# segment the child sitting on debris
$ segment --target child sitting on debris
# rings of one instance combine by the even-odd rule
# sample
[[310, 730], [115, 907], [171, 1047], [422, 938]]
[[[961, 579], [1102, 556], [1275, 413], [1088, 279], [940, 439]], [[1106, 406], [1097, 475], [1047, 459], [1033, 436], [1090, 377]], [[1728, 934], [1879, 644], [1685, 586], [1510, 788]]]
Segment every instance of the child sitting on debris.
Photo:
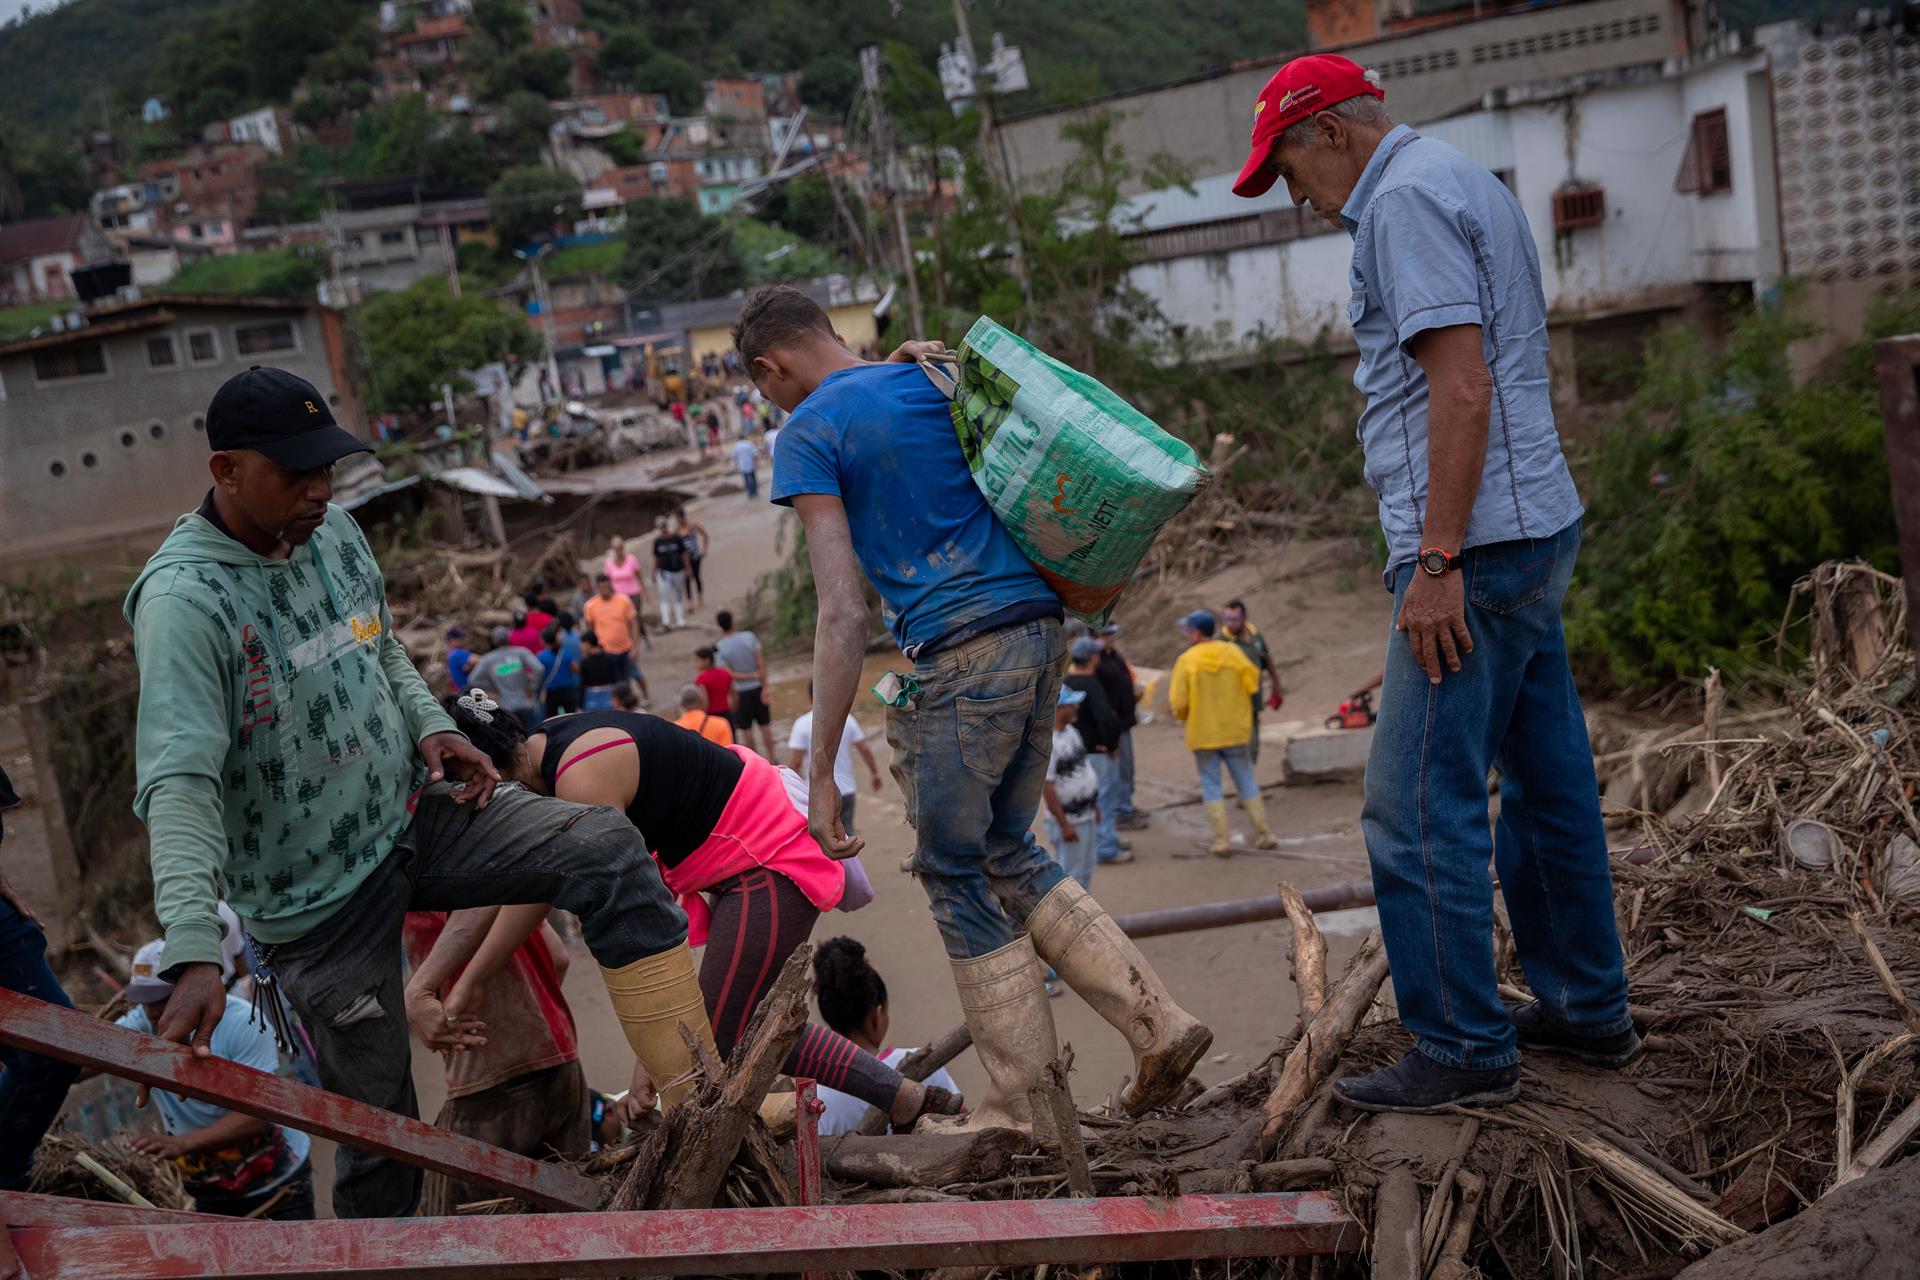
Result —
[[[887, 986], [867, 959], [862, 943], [841, 935], [819, 944], [814, 960], [817, 1001], [822, 1022], [888, 1066], [894, 1068], [915, 1049], [885, 1047], [890, 1026]], [[822, 1086], [816, 1093], [825, 1110], [820, 1116], [819, 1131], [822, 1137], [853, 1132], [867, 1113], [868, 1104], [846, 1093]], [[961, 1088], [944, 1066], [928, 1076], [925, 1082], [959, 1096]]]
[[[299, 1221], [315, 1217], [309, 1137], [305, 1133], [162, 1089], [151, 1090], [165, 1132], [136, 1134], [127, 1142], [134, 1150], [175, 1163], [199, 1213]], [[275, 1039], [264, 1018], [255, 1019], [250, 1002], [230, 993], [210, 1039], [211, 1055], [270, 1073], [279, 1065]], [[117, 1025], [152, 1036], [163, 1018], [175, 984], [161, 977], [164, 941], [156, 938], [136, 951], [124, 994], [134, 1007], [117, 1020]]]

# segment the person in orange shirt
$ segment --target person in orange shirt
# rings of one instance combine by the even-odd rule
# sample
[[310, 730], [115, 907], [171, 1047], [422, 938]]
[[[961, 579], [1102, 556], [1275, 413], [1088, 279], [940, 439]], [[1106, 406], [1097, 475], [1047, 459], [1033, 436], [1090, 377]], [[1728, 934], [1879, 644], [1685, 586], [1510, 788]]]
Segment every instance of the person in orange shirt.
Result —
[[735, 740], [731, 724], [725, 716], [709, 713], [706, 690], [696, 682], [683, 685], [680, 697], [683, 713], [674, 723], [696, 733], [723, 747], [733, 745]]
[[596, 578], [596, 593], [584, 606], [584, 619], [587, 629], [593, 633], [601, 650], [621, 663], [619, 683], [639, 678], [635, 655], [640, 639], [639, 615], [631, 599], [616, 592], [609, 576], [603, 573]]

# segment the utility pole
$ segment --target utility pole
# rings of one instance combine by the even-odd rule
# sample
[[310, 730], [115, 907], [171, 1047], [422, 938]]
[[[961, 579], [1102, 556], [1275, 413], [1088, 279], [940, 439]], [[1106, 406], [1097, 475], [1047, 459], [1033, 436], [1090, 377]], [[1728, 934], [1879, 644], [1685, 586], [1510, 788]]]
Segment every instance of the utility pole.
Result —
[[540, 311], [547, 367], [556, 402], [564, 399], [555, 351], [552, 308], [540, 267], [540, 259], [552, 249], [552, 241], [543, 243], [530, 254], [522, 250], [514, 250], [515, 255], [528, 263], [531, 271], [536, 302]]
[[905, 185], [898, 154], [897, 141], [885, 110], [880, 91], [880, 49], [869, 45], [860, 52], [862, 77], [877, 138], [886, 155], [885, 173], [907, 292], [910, 319], [915, 337], [926, 337], [926, 320], [921, 298], [902, 197]]
[[995, 138], [992, 89], [978, 60], [966, 12], [970, 0], [952, 0], [958, 38], [956, 49], [972, 71], [975, 81], [974, 104], [980, 117], [979, 158], [993, 184], [1000, 187], [1006, 198], [1014, 232], [1010, 255], [1010, 266], [1021, 288], [1029, 317], [1034, 309], [1033, 289], [1024, 256], [1024, 228], [1013, 174], [1002, 144], [1002, 171], [996, 178], [993, 158]]

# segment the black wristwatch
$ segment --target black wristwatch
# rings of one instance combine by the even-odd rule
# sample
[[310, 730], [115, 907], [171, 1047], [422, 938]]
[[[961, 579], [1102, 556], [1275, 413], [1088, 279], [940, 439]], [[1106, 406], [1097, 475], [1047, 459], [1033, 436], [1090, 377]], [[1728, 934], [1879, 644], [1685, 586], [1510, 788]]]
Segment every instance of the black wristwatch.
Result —
[[1459, 566], [1461, 557], [1436, 546], [1421, 549], [1417, 558], [1420, 567], [1430, 576], [1441, 577]]

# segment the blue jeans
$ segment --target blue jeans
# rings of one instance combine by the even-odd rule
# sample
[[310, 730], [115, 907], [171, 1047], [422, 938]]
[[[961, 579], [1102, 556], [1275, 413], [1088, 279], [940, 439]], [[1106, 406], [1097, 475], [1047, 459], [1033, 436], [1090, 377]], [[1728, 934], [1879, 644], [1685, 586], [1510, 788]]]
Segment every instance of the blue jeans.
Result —
[[[58, 1113], [80, 1068], [70, 1063], [0, 1045], [0, 1171], [0, 1190], [17, 1190], [25, 1186], [37, 1146]], [[5, 901], [0, 901], [0, 987], [66, 1008], [73, 1007], [45, 960], [46, 940], [43, 930]]]
[[[1425, 1055], [1448, 1066], [1486, 1068], [1510, 1065], [1519, 1057], [1509, 1015], [1496, 992], [1489, 860], [1496, 867], [1518, 954], [1530, 986], [1552, 1018], [1588, 1034], [1614, 1034], [1631, 1025], [1594, 765], [1582, 710], [1568, 664], [1559, 608], [1578, 554], [1578, 521], [1551, 537], [1486, 545], [1466, 551], [1462, 569], [1474, 650], [1436, 686], [1422, 672], [1403, 633], [1390, 632], [1380, 710], [1367, 769], [1362, 821], [1400, 1016]], [[1501, 780], [1497, 834], [1489, 833], [1487, 774], [1497, 767]], [[1407, 564], [1394, 572], [1395, 619], [1416, 566]]]
[[1063, 871], [1084, 889], [1090, 890], [1091, 880], [1098, 861], [1094, 853], [1094, 834], [1091, 822], [1076, 824], [1076, 838], [1071, 841], [1065, 839], [1057, 821], [1052, 814], [1043, 809], [1042, 814], [1048, 837], [1053, 846], [1053, 857]]
[[1087, 758], [1092, 766], [1098, 783], [1099, 818], [1093, 833], [1093, 845], [1098, 861], [1109, 862], [1121, 852], [1119, 835], [1114, 823], [1118, 809], [1119, 763], [1115, 755], [1090, 752]]
[[916, 661], [913, 673], [922, 689], [909, 707], [887, 709], [887, 737], [893, 751], [892, 772], [902, 791], [907, 819], [917, 833], [912, 866], [925, 888], [948, 955], [955, 960], [980, 956], [1010, 944], [1039, 901], [1067, 876], [1029, 831], [1042, 798], [1065, 651], [1060, 621], [1049, 619], [1002, 627]]
[[1121, 742], [1116, 754], [1117, 774], [1114, 813], [1114, 821], [1126, 821], [1134, 816], [1135, 757], [1132, 730], [1122, 733]]
[[1222, 765], [1231, 776], [1238, 794], [1244, 799], [1259, 795], [1259, 788], [1254, 776], [1252, 761], [1249, 748], [1242, 746], [1193, 752], [1200, 783], [1202, 799], [1209, 804], [1224, 799], [1221, 777]]
[[741, 480], [745, 495], [750, 499], [757, 497], [758, 488], [757, 471], [741, 471]]

